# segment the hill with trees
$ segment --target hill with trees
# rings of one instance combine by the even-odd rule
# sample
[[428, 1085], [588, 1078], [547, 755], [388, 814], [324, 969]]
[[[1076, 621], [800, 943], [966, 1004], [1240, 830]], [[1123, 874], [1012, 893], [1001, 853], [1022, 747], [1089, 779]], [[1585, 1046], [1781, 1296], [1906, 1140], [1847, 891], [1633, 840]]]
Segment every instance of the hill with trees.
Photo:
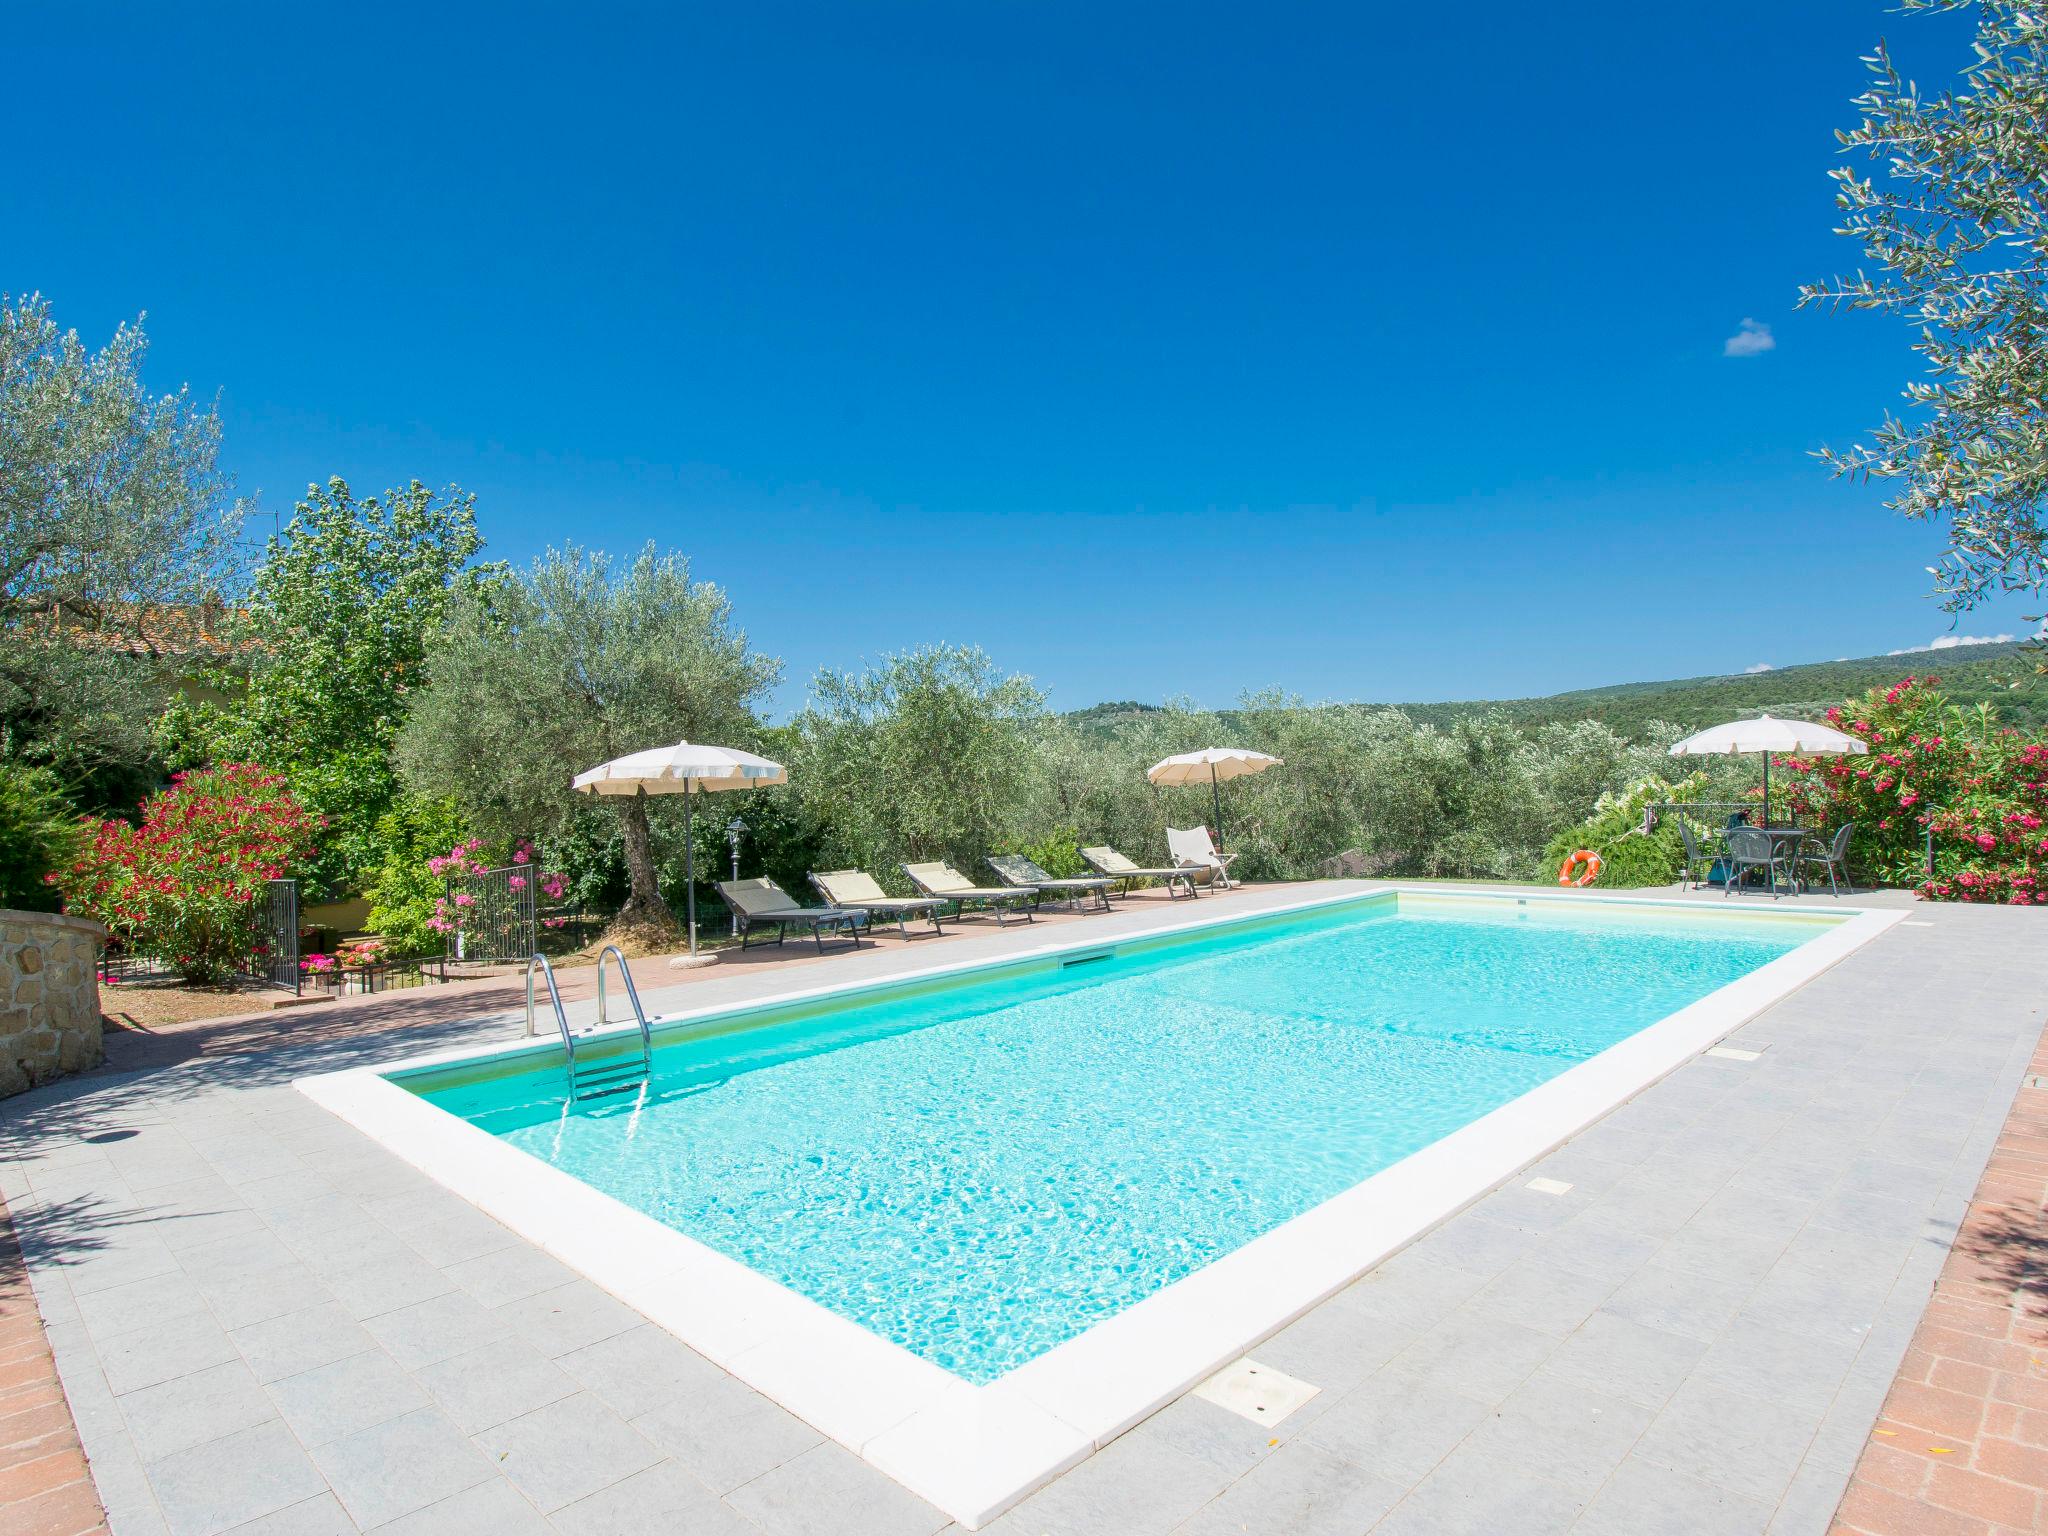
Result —
[[[1496, 713], [1523, 727], [1596, 719], [1624, 736], [1637, 737], [1654, 721], [1695, 729], [1758, 711], [1817, 718], [1828, 706], [1908, 676], [1937, 676], [1950, 703], [1968, 707], [1989, 702], [2006, 723], [2026, 731], [2048, 726], [2048, 680], [2037, 674], [2038, 647], [2015, 641], [1794, 665], [1765, 672], [1617, 684], [1530, 698], [1393, 703], [1415, 722], [1445, 726], [1458, 719]], [[1109, 731], [1158, 711], [1161, 707], [1119, 700], [1071, 712], [1067, 718], [1080, 729]]]

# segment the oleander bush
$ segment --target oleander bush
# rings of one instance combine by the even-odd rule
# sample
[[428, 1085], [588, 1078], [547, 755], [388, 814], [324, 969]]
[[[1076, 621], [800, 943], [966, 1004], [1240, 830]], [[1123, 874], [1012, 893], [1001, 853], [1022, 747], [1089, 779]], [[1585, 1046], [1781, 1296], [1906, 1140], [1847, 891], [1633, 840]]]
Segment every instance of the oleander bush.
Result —
[[85, 844], [57, 876], [69, 910], [103, 922], [131, 953], [161, 960], [195, 983], [217, 983], [234, 974], [255, 952], [260, 899], [266, 881], [292, 875], [310, 860], [321, 823], [292, 796], [282, 776], [253, 763], [226, 763], [174, 776], [169, 787], [144, 800], [139, 825], [116, 819], [84, 822]]
[[1789, 803], [1828, 836], [1852, 821], [1851, 867], [1868, 881], [1916, 887], [1928, 899], [2031, 905], [2048, 903], [2048, 742], [2000, 725], [1988, 706], [1960, 710], [1945, 699], [1937, 678], [1909, 678], [1826, 713], [1830, 724], [1865, 741], [1868, 752], [1790, 760]]

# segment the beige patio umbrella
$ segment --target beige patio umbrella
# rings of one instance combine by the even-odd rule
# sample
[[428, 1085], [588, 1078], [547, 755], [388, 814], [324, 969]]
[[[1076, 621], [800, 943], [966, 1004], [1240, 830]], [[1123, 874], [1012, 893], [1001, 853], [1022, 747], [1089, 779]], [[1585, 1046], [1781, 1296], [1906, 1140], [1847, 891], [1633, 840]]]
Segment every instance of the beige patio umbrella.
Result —
[[751, 789], [788, 783], [784, 766], [745, 751], [685, 742], [645, 750], [606, 762], [575, 777], [571, 785], [579, 792], [601, 796], [682, 793], [686, 800], [686, 896], [689, 955], [685, 965], [709, 964], [716, 956], [699, 954], [694, 882], [693, 797], [695, 793]]
[[1148, 780], [1158, 786], [1177, 786], [1207, 782], [1211, 783], [1218, 852], [1222, 850], [1223, 838], [1219, 785], [1221, 781], [1254, 775], [1284, 763], [1282, 759], [1247, 749], [1231, 747], [1212, 747], [1166, 758], [1147, 770]]
[[1779, 719], [1766, 713], [1754, 718], [1738, 720], [1703, 730], [1676, 742], [1669, 750], [1669, 756], [1763, 754], [1763, 824], [1769, 826], [1769, 782], [1771, 754], [1864, 754], [1868, 749], [1863, 740], [1825, 725], [1793, 719]]

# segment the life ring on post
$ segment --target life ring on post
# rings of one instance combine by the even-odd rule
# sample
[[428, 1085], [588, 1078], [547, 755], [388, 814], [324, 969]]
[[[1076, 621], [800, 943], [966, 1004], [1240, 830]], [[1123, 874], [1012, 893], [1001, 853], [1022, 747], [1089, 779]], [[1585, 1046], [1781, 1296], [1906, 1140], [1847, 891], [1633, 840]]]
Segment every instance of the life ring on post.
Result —
[[[1564, 886], [1588, 887], [1593, 884], [1601, 872], [1604, 863], [1596, 851], [1581, 848], [1569, 855], [1561, 866], [1557, 884]], [[1578, 871], [1583, 864], [1583, 872]]]

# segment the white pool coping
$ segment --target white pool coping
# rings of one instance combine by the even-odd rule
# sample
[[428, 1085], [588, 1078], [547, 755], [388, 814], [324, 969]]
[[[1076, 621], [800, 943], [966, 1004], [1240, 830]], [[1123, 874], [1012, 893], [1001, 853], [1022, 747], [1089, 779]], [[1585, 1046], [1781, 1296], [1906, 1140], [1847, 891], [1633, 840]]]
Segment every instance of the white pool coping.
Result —
[[[1618, 1106], [1908, 915], [1904, 910], [1829, 908], [1843, 920], [1776, 958], [984, 1386], [973, 1385], [390, 1082], [391, 1074], [561, 1047], [544, 1041], [448, 1052], [299, 1080], [299, 1090], [672, 1333], [688, 1345], [974, 1530]], [[660, 1019], [658, 1032], [726, 1016], [1276, 917], [1379, 895], [1461, 901], [1657, 906], [1709, 921], [1715, 911], [1812, 919], [1815, 913], [1740, 902], [1702, 906], [1658, 898], [1414, 888], [1394, 883], [1117, 936], [1034, 946], [975, 962], [940, 965], [861, 984], [795, 989]]]

